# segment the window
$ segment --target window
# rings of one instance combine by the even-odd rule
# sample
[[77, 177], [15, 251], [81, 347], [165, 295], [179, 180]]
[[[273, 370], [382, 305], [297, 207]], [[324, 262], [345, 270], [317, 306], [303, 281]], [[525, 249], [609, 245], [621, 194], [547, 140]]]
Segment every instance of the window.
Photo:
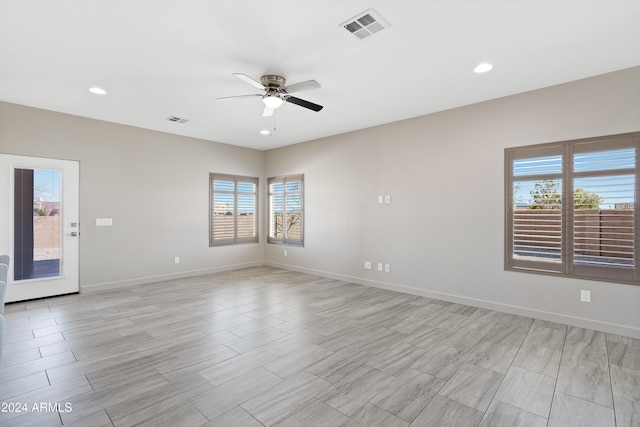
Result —
[[304, 179], [303, 175], [293, 175], [289, 176], [272, 178], [268, 178], [268, 199], [269, 225], [268, 242], [273, 243], [280, 243], [303, 246], [304, 242], [304, 205], [303, 207], [304, 195], [303, 191], [304, 183]]
[[229, 245], [243, 243], [258, 243], [258, 216], [257, 212], [258, 178], [225, 175], [210, 173], [210, 246]]
[[637, 250], [640, 246], [635, 205], [638, 194], [636, 183], [638, 174], [636, 166], [640, 145], [640, 132], [615, 136], [506, 149], [505, 261], [505, 269], [635, 284], [640, 284], [640, 272], [636, 268]]

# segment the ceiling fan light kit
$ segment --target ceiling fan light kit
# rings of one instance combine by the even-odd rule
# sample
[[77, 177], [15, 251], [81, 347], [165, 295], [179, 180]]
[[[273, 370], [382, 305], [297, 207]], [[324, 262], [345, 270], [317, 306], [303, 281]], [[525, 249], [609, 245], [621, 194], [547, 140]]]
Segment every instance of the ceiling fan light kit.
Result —
[[271, 109], [276, 109], [282, 105], [284, 101], [282, 99], [277, 93], [268, 93], [263, 97], [263, 101], [265, 105], [265, 106]]

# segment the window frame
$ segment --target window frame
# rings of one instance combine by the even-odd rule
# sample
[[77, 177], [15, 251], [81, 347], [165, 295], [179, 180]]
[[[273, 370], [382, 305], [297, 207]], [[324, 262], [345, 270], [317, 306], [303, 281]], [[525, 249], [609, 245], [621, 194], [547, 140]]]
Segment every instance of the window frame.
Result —
[[[267, 178], [267, 243], [279, 244], [293, 246], [299, 246], [304, 247], [305, 223], [305, 191], [304, 174], [296, 174], [294, 175], [279, 176]], [[272, 217], [271, 213], [272, 197], [275, 194], [282, 194], [282, 203], [283, 209], [286, 213], [287, 199], [287, 194], [299, 194], [301, 203], [300, 209], [301, 227], [301, 239], [293, 239], [288, 237], [286, 227], [283, 227], [283, 237], [272, 237]], [[287, 191], [287, 182], [297, 182], [301, 182], [300, 191]], [[271, 185], [274, 183], [281, 183], [283, 188], [282, 193], [271, 193]]]
[[[633, 209], [633, 238], [634, 268], [620, 268], [589, 266], [574, 263], [574, 242], [578, 239], [574, 234], [575, 223], [574, 202], [574, 178], [594, 177], [612, 175], [623, 169], [608, 169], [603, 172], [587, 171], [574, 171], [574, 154], [591, 153], [627, 148], [635, 148], [635, 161], [634, 168], [624, 169], [625, 174], [634, 176], [634, 203], [640, 203], [640, 132], [631, 133], [509, 148], [505, 148], [505, 160], [504, 191], [505, 197], [504, 216], [504, 270], [619, 283], [640, 285], [640, 210]], [[514, 242], [514, 182], [523, 181], [538, 180], [551, 175], [555, 175], [562, 180], [561, 239], [561, 262], [548, 262], [535, 260], [517, 259], [513, 256]], [[514, 160], [558, 155], [562, 155], [562, 170], [560, 174], [551, 174], [524, 176], [514, 176]]]
[[[217, 173], [209, 173], [209, 247], [215, 247], [242, 244], [259, 243], [259, 178], [254, 177]], [[226, 191], [218, 191], [217, 194], [233, 194], [234, 203], [233, 214], [234, 221], [233, 228], [233, 237], [224, 239], [215, 239], [214, 211], [215, 207], [215, 196], [214, 181], [217, 180], [231, 181], [234, 183], [232, 192]], [[255, 232], [251, 237], [239, 237], [238, 222], [239, 215], [238, 212], [238, 195], [250, 194], [254, 195], [254, 220], [253, 224]], [[255, 192], [250, 192], [238, 191], [238, 182], [251, 183], [255, 185]]]

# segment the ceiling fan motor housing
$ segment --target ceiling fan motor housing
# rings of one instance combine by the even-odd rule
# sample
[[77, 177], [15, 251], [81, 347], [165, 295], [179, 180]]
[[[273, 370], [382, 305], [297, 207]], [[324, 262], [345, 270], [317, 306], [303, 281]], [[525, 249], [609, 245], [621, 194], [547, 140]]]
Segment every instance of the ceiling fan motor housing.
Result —
[[283, 77], [275, 75], [265, 75], [261, 77], [261, 81], [262, 85], [269, 89], [284, 89], [286, 81]]

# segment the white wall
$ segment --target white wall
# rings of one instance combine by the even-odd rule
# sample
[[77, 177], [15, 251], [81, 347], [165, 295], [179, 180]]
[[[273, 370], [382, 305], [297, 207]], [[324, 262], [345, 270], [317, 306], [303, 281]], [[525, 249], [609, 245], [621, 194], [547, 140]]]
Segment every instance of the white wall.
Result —
[[[209, 172], [227, 173], [263, 178], [264, 160], [263, 152], [43, 110], [0, 102], [0, 153], [78, 160], [80, 164], [80, 284], [83, 291], [99, 285], [125, 285], [251, 265], [261, 265], [263, 261], [263, 244], [252, 244], [210, 248], [208, 237]], [[113, 217], [113, 227], [95, 227], [95, 218]], [[180, 264], [173, 264], [174, 256], [180, 256]]]
[[[266, 176], [305, 173], [305, 248], [289, 247], [286, 259], [281, 245], [265, 245], [265, 260], [267, 264], [378, 286], [582, 326], [640, 337], [640, 287], [504, 271], [504, 149], [509, 147], [629, 132], [640, 130], [640, 67], [395, 123], [269, 151], [265, 159]], [[592, 304], [579, 302], [580, 289], [592, 290]], [[392, 195], [391, 205], [378, 205], [376, 197], [381, 194]], [[391, 273], [376, 272], [377, 262], [390, 263]], [[373, 261], [375, 270], [364, 271], [364, 260]]]

